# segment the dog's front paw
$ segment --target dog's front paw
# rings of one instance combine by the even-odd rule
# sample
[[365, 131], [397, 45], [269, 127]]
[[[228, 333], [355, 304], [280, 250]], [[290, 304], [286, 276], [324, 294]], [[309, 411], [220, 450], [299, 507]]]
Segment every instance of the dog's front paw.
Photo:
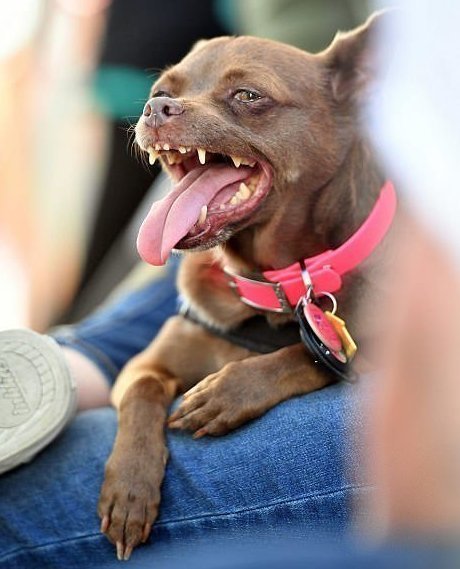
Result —
[[264, 387], [261, 383], [260, 378], [250, 376], [242, 362], [234, 362], [227, 365], [220, 371], [205, 378], [193, 388], [183, 395], [183, 399], [178, 408], [170, 416], [168, 422], [169, 427], [175, 429], [185, 429], [194, 431], [194, 438], [199, 438], [205, 435], [221, 436], [225, 434], [251, 419], [260, 415], [272, 406], [264, 392]]
[[119, 460], [113, 453], [106, 466], [105, 477], [98, 506], [98, 513], [101, 519], [101, 530], [116, 547], [118, 560], [128, 560], [134, 548], [148, 539], [153, 524], [157, 516], [160, 499], [160, 487], [164, 472], [165, 459], [151, 463], [151, 458], [140, 461], [131, 456], [126, 456]]

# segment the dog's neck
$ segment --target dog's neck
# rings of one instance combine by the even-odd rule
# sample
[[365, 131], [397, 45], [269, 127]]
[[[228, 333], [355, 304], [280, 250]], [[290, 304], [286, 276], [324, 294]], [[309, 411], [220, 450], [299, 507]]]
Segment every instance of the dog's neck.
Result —
[[304, 177], [287, 192], [283, 192], [283, 196], [268, 222], [260, 226], [247, 228], [230, 239], [223, 249], [226, 261], [237, 269], [253, 271], [287, 266], [300, 259], [312, 256], [340, 245], [362, 224], [374, 205], [384, 180], [368, 143], [361, 139], [355, 139], [350, 145], [344, 160], [332, 178], [327, 182], [315, 187], [309, 187]]

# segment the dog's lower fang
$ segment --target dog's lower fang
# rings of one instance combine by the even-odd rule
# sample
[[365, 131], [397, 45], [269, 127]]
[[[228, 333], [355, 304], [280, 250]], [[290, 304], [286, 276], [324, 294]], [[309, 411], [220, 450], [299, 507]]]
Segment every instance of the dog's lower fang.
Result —
[[201, 209], [199, 217], [197, 223], [198, 225], [202, 225], [205, 221], [207, 216], [207, 212], [208, 210], [207, 205], [204, 205]]
[[242, 182], [239, 187], [239, 191], [238, 193], [243, 200], [244, 200], [250, 197], [251, 193], [252, 193], [248, 186], [243, 182]]
[[259, 177], [254, 177], [254, 176], [247, 180], [247, 184], [244, 182], [240, 183], [238, 191], [235, 192], [231, 198], [227, 203], [220, 206], [220, 209], [225, 209], [226, 205], [230, 204], [234, 206], [239, 204], [240, 202], [248, 200], [253, 194], [257, 186], [258, 181]]

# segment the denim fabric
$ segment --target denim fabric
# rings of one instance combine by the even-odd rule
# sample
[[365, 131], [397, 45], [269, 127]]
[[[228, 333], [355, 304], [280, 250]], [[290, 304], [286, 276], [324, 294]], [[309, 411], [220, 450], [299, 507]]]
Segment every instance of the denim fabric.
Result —
[[[187, 545], [222, 533], [230, 539], [259, 532], [277, 534], [284, 528], [305, 539], [319, 532], [344, 533], [351, 523], [351, 502], [367, 492], [365, 483], [347, 476], [349, 469], [359, 472], [358, 452], [346, 436], [346, 423], [359, 424], [359, 409], [353, 389], [345, 385], [335, 385], [314, 393], [282, 403], [258, 419], [221, 438], [206, 438], [194, 441], [187, 433], [168, 432], [170, 455], [163, 487], [160, 515], [148, 544], [133, 554], [133, 558], [156, 560], [156, 544]], [[81, 413], [61, 436], [32, 462], [0, 477], [0, 569], [59, 567], [93, 567], [114, 561], [114, 549], [100, 533], [96, 507], [105, 462], [110, 452], [116, 428], [116, 414], [111, 408]]]
[[[360, 405], [354, 389], [347, 385], [335, 385], [280, 404], [258, 419], [221, 438], [205, 438], [194, 441], [188, 433], [167, 432], [170, 455], [163, 487], [160, 515], [147, 545], [134, 552], [133, 559], [151, 559], [153, 564], [159, 559], [160, 549], [210, 540], [218, 534], [237, 541], [244, 535], [279, 533], [284, 529], [305, 539], [318, 531], [343, 535], [352, 522], [351, 502], [369, 491], [360, 476], [359, 451], [356, 442], [346, 436], [347, 427], [361, 429]], [[116, 412], [109, 408], [81, 413], [58, 439], [30, 463], [0, 477], [0, 569], [60, 567], [101, 567], [114, 561], [114, 548], [100, 532], [96, 509], [105, 463], [111, 449], [116, 429]], [[78, 325], [56, 331], [55, 336], [59, 342], [79, 350], [95, 361], [112, 381], [127, 359], [144, 348], [156, 333], [166, 318], [176, 310], [176, 293], [174, 279], [177, 262], [169, 267], [167, 276], [105, 307]]]
[[166, 319], [177, 311], [178, 305], [175, 280], [179, 259], [173, 258], [167, 265], [166, 272], [162, 278], [154, 279], [147, 285], [137, 290], [128, 292], [121, 297], [105, 305], [93, 314], [74, 326], [65, 326], [55, 329], [51, 334], [60, 345], [71, 347], [81, 352], [98, 365], [112, 385], [120, 370], [129, 359], [144, 349], [156, 335]]

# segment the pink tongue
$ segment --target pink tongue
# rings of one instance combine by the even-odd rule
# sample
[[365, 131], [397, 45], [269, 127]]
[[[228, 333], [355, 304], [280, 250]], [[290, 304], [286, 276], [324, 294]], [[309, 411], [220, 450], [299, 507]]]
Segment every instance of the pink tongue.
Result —
[[187, 234], [197, 221], [202, 207], [209, 204], [216, 194], [226, 187], [248, 177], [249, 168], [241, 168], [237, 169], [223, 164], [216, 165], [199, 167], [189, 172], [164, 199], [154, 203], [140, 229], [137, 241], [137, 246], [140, 256], [147, 262], [154, 265], [163, 265], [175, 245]]

